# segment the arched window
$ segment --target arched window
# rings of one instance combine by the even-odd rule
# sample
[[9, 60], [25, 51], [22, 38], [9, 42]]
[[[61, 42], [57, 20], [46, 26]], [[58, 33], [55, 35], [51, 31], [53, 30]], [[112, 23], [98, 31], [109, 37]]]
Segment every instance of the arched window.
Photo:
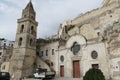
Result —
[[46, 50], [46, 56], [48, 56], [48, 50]]
[[26, 15], [24, 15], [24, 18], [26, 18]]
[[30, 39], [30, 47], [32, 45], [33, 41], [34, 40]]
[[72, 48], [71, 46], [71, 50], [75, 56], [80, 50], [80, 45], [76, 42], [74, 42]]
[[20, 31], [20, 33], [22, 33], [24, 29], [24, 25], [22, 25]]
[[31, 27], [31, 34], [35, 33], [34, 32], [34, 29], [32, 25]]
[[22, 25], [20, 31], [20, 33], [22, 33], [24, 29], [24, 25]]
[[31, 16], [31, 19], [34, 19], [34, 16]]
[[22, 38], [19, 38], [19, 40], [18, 45], [21, 46], [22, 44]]

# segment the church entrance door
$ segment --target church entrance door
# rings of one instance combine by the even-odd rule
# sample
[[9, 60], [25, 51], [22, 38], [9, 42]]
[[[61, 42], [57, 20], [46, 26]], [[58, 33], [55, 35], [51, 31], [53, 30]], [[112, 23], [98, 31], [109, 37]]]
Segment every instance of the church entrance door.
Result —
[[60, 66], [60, 77], [64, 77], [64, 66]]
[[79, 61], [73, 61], [73, 77], [76, 78], [80, 78], [80, 66]]

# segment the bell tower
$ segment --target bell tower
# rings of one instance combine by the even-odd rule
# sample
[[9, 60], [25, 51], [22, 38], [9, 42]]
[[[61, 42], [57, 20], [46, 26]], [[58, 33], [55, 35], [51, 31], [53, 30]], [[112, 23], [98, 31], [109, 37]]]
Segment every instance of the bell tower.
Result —
[[15, 80], [19, 79], [23, 77], [27, 77], [31, 75], [33, 72], [35, 59], [36, 57], [36, 37], [38, 22], [36, 20], [36, 12], [35, 12], [31, 1], [30, 1], [25, 8], [26, 9], [23, 9], [21, 18], [19, 19], [18, 19], [17, 23], [18, 21], [18, 25], [17, 29], [15, 42], [13, 52], [13, 54], [11, 58], [10, 71], [11, 75], [13, 76]]

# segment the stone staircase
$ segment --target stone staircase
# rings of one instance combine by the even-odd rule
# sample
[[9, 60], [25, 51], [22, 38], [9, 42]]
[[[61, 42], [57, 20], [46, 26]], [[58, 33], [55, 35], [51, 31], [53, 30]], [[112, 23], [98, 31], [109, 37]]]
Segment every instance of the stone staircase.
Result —
[[42, 67], [40, 68], [44, 68], [48, 70], [46, 71], [51, 71], [50, 67], [45, 63], [47, 62], [45, 62], [40, 58], [37, 56], [36, 62], [38, 62], [36, 63]]

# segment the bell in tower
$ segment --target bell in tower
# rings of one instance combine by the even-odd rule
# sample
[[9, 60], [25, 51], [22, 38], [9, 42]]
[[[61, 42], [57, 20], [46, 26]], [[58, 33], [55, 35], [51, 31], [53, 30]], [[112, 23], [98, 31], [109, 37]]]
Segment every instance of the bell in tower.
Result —
[[23, 77], [27, 77], [33, 74], [34, 68], [34, 64], [36, 56], [36, 37], [38, 22], [36, 20], [36, 14], [31, 1], [30, 1], [22, 12], [22, 16], [19, 20], [18, 18], [18, 24], [16, 36], [13, 52], [13, 54], [11, 58], [10, 64], [11, 64], [10, 68], [10, 72], [11, 76], [14, 76], [14, 79], [17, 80], [18, 80]]

